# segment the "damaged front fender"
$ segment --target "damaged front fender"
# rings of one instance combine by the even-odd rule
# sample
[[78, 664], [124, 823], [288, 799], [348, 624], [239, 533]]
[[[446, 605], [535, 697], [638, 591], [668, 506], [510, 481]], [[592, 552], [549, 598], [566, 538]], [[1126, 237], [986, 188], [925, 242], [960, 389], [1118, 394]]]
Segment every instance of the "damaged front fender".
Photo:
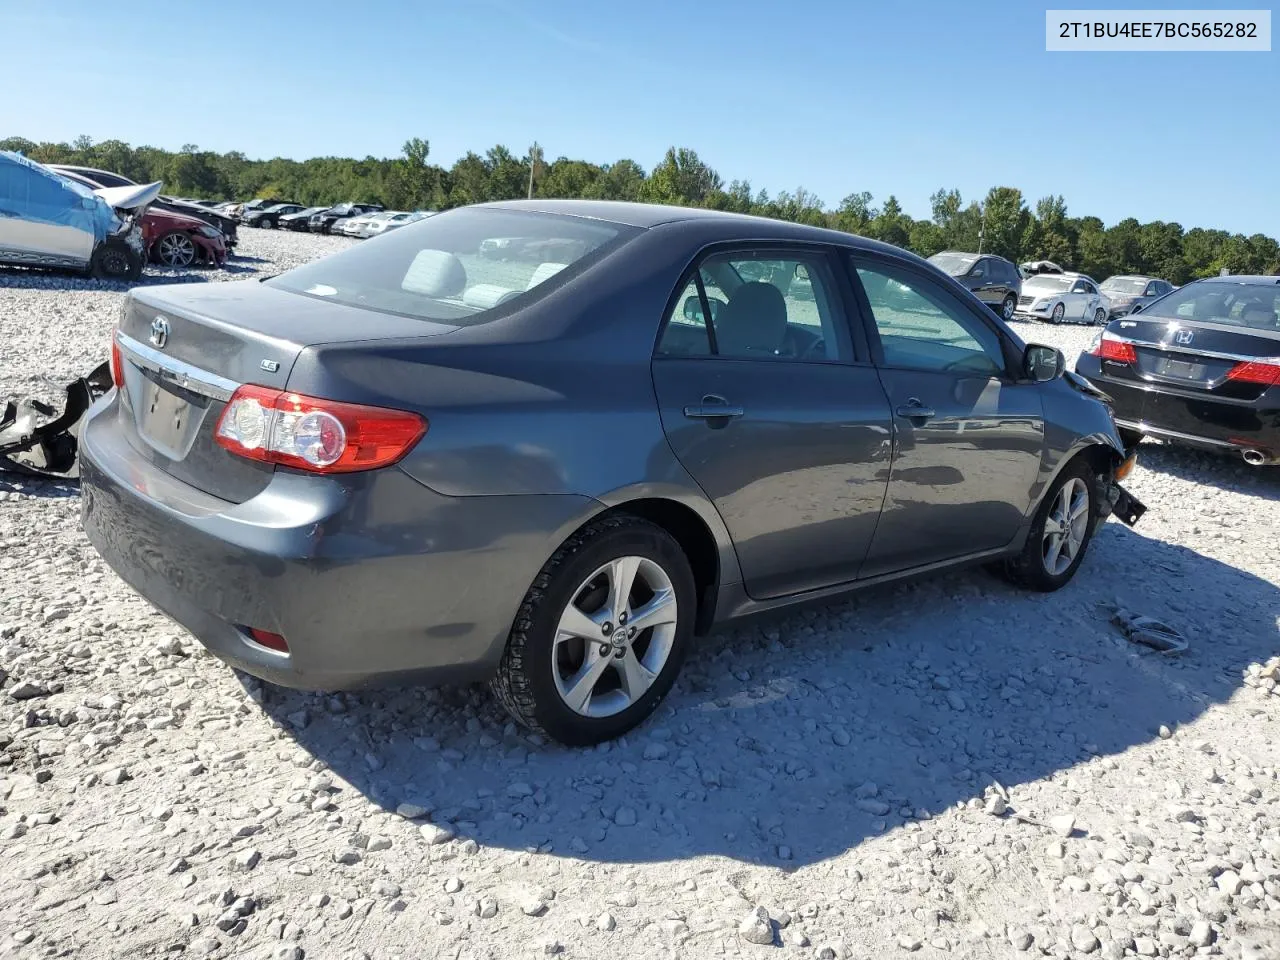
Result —
[[109, 364], [103, 363], [89, 374], [67, 385], [65, 406], [60, 415], [53, 407], [32, 398], [7, 401], [0, 413], [0, 471], [26, 475], [71, 478], [78, 477], [78, 439], [84, 416], [95, 401], [111, 389], [112, 381]]

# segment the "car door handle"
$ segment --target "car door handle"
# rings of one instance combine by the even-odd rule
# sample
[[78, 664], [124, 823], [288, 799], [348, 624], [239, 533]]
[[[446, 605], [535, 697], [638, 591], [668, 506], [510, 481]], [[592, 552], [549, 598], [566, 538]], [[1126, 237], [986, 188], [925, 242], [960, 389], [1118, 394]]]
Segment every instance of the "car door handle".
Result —
[[683, 412], [685, 417], [693, 419], [711, 419], [734, 418], [743, 416], [745, 412], [743, 407], [735, 405], [729, 405], [725, 398], [717, 395], [704, 395], [701, 404], [685, 406]]
[[915, 398], [909, 398], [908, 402], [897, 407], [896, 413], [899, 417], [916, 420], [926, 420], [935, 417], [936, 413], [933, 409], [923, 406], [919, 400]]

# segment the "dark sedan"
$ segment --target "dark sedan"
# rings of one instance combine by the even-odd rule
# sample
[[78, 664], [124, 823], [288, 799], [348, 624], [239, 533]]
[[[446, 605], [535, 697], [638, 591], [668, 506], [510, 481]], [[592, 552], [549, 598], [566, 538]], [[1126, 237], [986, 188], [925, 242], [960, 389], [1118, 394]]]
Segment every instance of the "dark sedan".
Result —
[[296, 231], [308, 231], [310, 218], [314, 215], [322, 212], [329, 208], [319, 206], [305, 208], [280, 217], [278, 221], [278, 229]]
[[1130, 446], [1143, 436], [1235, 453], [1253, 465], [1280, 464], [1280, 276], [1228, 276], [1195, 281], [1153, 302], [1137, 314], [1113, 320], [1078, 359], [1076, 370], [1113, 398], [1115, 415]]
[[[91, 542], [123, 578], [230, 664], [286, 686], [333, 690], [413, 677], [434, 682], [488, 679], [499, 701], [523, 724], [571, 744], [593, 743], [622, 734], [648, 716], [667, 693], [695, 637], [728, 620], [922, 572], [985, 562], [1031, 590], [1056, 590], [1073, 579], [1097, 527], [1111, 513], [1132, 524], [1143, 511], [1117, 484], [1131, 466], [1108, 408], [1052, 347], [1026, 345], [995, 314], [927, 262], [892, 246], [811, 227], [686, 208], [583, 201], [516, 201], [451, 210], [267, 280], [133, 289], [113, 338], [113, 391], [95, 406], [81, 433], [82, 520]], [[494, 238], [518, 238], [523, 257], [484, 256]]]
[[1010, 261], [998, 256], [945, 251], [928, 258], [930, 262], [953, 277], [980, 300], [993, 308], [1007, 321], [1013, 318], [1022, 288], [1022, 279], [1017, 267]]
[[377, 212], [384, 209], [382, 205], [370, 203], [342, 203], [312, 215], [309, 220], [309, 231], [326, 234], [330, 233], [334, 223], [340, 220], [367, 213]]
[[282, 203], [259, 209], [244, 212], [240, 221], [247, 226], [265, 229], [274, 229], [283, 217], [299, 213], [304, 209], [300, 204]]

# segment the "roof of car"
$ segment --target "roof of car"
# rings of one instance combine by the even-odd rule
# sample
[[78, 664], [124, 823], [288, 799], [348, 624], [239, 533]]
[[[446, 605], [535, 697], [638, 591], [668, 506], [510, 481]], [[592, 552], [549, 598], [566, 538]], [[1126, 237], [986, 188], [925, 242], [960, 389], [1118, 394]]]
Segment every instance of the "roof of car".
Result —
[[660, 226], [712, 222], [728, 225], [735, 224], [754, 238], [836, 243], [904, 256], [902, 249], [878, 241], [835, 230], [751, 215], [701, 208], [613, 201], [536, 199], [500, 201], [477, 205], [485, 208], [565, 215], [594, 219], [646, 229]]
[[1273, 285], [1280, 284], [1280, 275], [1229, 275], [1203, 278], [1198, 282], [1217, 282], [1238, 283], [1254, 285]]
[[1108, 282], [1111, 280], [1143, 280], [1148, 281], [1160, 279], [1156, 277], [1145, 275], [1113, 275], [1108, 277], [1106, 281], [1102, 282]]

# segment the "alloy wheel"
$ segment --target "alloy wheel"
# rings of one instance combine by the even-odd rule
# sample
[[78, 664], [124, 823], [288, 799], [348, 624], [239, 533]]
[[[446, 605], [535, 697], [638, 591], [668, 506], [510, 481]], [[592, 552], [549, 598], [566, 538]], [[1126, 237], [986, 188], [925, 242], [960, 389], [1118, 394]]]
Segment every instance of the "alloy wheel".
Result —
[[196, 254], [195, 244], [190, 237], [182, 233], [174, 232], [161, 239], [157, 256], [164, 265], [172, 267], [187, 267], [194, 261]]
[[1004, 320], [1008, 321], [1012, 319], [1016, 308], [1016, 301], [1012, 296], [1005, 299], [1003, 304], [1002, 315]]
[[578, 587], [559, 618], [552, 648], [552, 668], [556, 689], [564, 704], [577, 714], [596, 718], [616, 715], [637, 702], [656, 681], [673, 649], [679, 612], [675, 589], [668, 573], [655, 561], [639, 556], [623, 556], [600, 566]]
[[1065, 306], [1061, 303], [1057, 303], [1053, 309], [1051, 316], [1052, 322], [1056, 324], [1061, 323], [1065, 314]]
[[1072, 477], [1060, 489], [1045, 521], [1042, 543], [1042, 561], [1046, 572], [1055, 577], [1064, 574], [1075, 560], [1085, 540], [1090, 519], [1090, 497], [1088, 487], [1084, 480], [1078, 477]]
[[1106, 322], [1106, 311], [1100, 308], [1094, 312], [1094, 324], [1100, 326], [1104, 325]]

